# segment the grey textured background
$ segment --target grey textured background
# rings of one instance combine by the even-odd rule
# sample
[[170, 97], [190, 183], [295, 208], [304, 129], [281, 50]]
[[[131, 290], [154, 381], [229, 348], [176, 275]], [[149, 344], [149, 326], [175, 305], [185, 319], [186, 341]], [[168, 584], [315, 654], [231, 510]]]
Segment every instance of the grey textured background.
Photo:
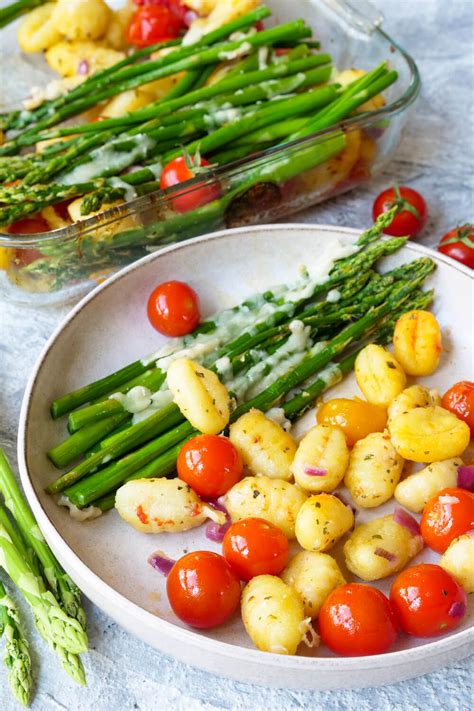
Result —
[[[408, 682], [371, 690], [310, 693], [269, 689], [233, 682], [200, 672], [152, 650], [126, 633], [90, 604], [86, 603], [92, 650], [84, 657], [88, 678], [88, 690], [79, 688], [62, 672], [42, 641], [30, 629], [37, 681], [33, 710], [104, 711], [112, 708], [121, 711], [136, 709], [170, 709], [174, 711], [269, 710], [274, 711], [340, 709], [411, 711], [438, 709], [469, 711], [472, 707], [473, 664], [471, 659]], [[296, 220], [353, 226], [369, 225], [373, 197], [385, 186], [396, 180], [420, 190], [430, 203], [430, 219], [420, 241], [432, 247], [449, 228], [473, 218], [473, 28], [474, 0], [376, 0], [386, 19], [383, 27], [417, 59], [423, 81], [423, 91], [406, 129], [403, 142], [395, 158], [380, 177], [370, 185], [298, 216]], [[43, 344], [67, 311], [66, 307], [38, 310], [0, 302], [0, 441], [15, 461], [16, 433], [21, 400], [26, 380]], [[0, 667], [0, 711], [12, 711], [17, 707], [9, 697], [4, 669]]]

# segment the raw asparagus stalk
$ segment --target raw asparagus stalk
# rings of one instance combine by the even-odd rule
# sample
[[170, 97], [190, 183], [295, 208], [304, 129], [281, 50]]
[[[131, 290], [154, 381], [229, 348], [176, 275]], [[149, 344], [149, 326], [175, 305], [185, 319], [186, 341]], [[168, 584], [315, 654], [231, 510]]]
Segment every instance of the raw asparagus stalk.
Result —
[[[31, 572], [26, 569], [27, 579], [32, 583], [34, 591], [27, 599], [36, 610], [35, 599], [43, 600], [44, 604], [38, 611], [38, 618], [46, 628], [52, 623], [51, 640], [73, 654], [87, 650], [86, 616], [82, 606], [80, 591], [70, 577], [64, 572], [49, 548], [18, 486], [3, 450], [0, 447], [0, 491], [21, 533], [28, 545], [36, 554], [40, 562], [49, 586], [60, 602], [62, 610], [51, 593], [45, 593], [44, 588]], [[6, 569], [13, 581], [18, 585], [18, 572], [29, 567], [24, 563], [22, 568], [18, 563], [21, 555], [12, 553], [13, 546], [9, 538], [10, 544], [5, 543], [7, 551], [6, 556], [7, 564]]]
[[8, 679], [11, 690], [15, 698], [25, 707], [29, 705], [33, 683], [28, 642], [22, 631], [18, 609], [8, 594], [4, 586], [0, 581], [0, 638], [2, 633], [5, 639], [5, 647], [4, 662], [8, 669]]

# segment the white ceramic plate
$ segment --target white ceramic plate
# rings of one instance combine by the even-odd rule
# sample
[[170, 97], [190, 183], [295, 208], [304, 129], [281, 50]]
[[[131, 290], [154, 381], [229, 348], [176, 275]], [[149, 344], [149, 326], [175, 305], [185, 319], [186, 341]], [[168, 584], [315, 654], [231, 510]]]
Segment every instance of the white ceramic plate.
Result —
[[[124, 524], [113, 511], [96, 520], [81, 524], [74, 521], [42, 491], [57, 474], [44, 453], [66, 434], [64, 420], [53, 422], [49, 415], [49, 403], [56, 397], [115, 370], [152, 351], [163, 340], [148, 324], [145, 305], [153, 286], [172, 277], [190, 282], [200, 295], [203, 316], [239, 302], [250, 293], [295, 278], [299, 265], [315, 262], [329, 240], [353, 241], [360, 232], [341, 228], [292, 225], [281, 225], [231, 230], [167, 248], [128, 267], [82, 300], [47, 343], [28, 384], [21, 415], [19, 438], [19, 461], [23, 486], [38, 522], [56, 556], [89, 598], [126, 629], [154, 647], [208, 671], [246, 681], [284, 687], [311, 689], [372, 686], [402, 680], [431, 670], [467, 655], [473, 636], [467, 620], [459, 631], [431, 642], [401, 636], [394, 651], [379, 657], [335, 658], [324, 648], [294, 658], [262, 653], [253, 648], [238, 618], [207, 634], [189, 630], [174, 617], [167, 603], [163, 578], [147, 565], [147, 557], [156, 549], [166, 550], [171, 557], [179, 557], [184, 551], [205, 548], [218, 551], [220, 546], [205, 539], [203, 528], [183, 534], [145, 535]], [[384, 262], [384, 269], [428, 253], [437, 260], [438, 268], [429, 285], [438, 291], [434, 309], [442, 325], [446, 348], [438, 373], [425, 381], [443, 391], [455, 381], [472, 376], [473, 280], [467, 269], [446, 258], [412, 243]], [[331, 391], [331, 395], [353, 395], [358, 392], [352, 376]], [[385, 514], [385, 508], [360, 514], [359, 521]], [[299, 426], [300, 431], [314, 422], [310, 413]], [[436, 560], [436, 555], [424, 552], [416, 560]], [[386, 505], [387, 512], [393, 510], [393, 501]], [[380, 587], [388, 590], [390, 579]]]

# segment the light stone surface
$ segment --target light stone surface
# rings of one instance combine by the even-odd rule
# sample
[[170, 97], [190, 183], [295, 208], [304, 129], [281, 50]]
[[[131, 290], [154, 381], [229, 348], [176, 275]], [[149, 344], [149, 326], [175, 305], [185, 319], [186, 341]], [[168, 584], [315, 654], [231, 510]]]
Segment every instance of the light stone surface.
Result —
[[[288, 711], [295, 709], [356, 709], [360, 711], [411, 711], [439, 709], [469, 711], [472, 707], [473, 664], [471, 659], [417, 679], [377, 689], [356, 691], [304, 692], [271, 689], [232, 682], [194, 669], [152, 650], [122, 630], [91, 604], [86, 603], [90, 634], [90, 652], [84, 658], [88, 679], [87, 690], [77, 687], [59, 668], [56, 660], [41, 640], [29, 628], [37, 684], [33, 710], [38, 711], [65, 709], [72, 711], [127, 711], [133, 709], [187, 711], [255, 710]], [[473, 218], [473, 46], [474, 0], [376, 0], [386, 17], [384, 28], [416, 57], [423, 81], [423, 91], [405, 131], [404, 140], [392, 162], [372, 184], [298, 216], [294, 220], [353, 226], [369, 225], [372, 198], [384, 187], [396, 180], [420, 190], [430, 203], [430, 219], [420, 241], [432, 247], [450, 227]], [[26, 380], [42, 346], [67, 311], [67, 307], [36, 309], [2, 302], [0, 309], [0, 441], [14, 462], [19, 411]], [[0, 711], [12, 711], [18, 707], [8, 694], [5, 670], [0, 666]]]

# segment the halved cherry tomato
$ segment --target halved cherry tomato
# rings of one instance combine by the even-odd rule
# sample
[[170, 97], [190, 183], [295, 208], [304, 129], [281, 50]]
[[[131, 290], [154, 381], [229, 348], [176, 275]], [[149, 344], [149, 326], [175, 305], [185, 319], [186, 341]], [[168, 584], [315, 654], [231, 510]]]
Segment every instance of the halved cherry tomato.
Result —
[[[218, 199], [221, 193], [219, 185], [216, 181], [211, 181], [209, 184], [197, 185], [182, 192], [174, 193], [171, 199], [172, 205], [175, 210], [182, 213], [197, 209], [208, 203]], [[211, 165], [205, 158], [200, 158], [199, 165], [196, 165], [196, 160], [192, 157], [179, 156], [166, 165], [161, 175], [160, 182], [160, 187], [164, 190], [192, 179], [197, 176], [201, 168]]]
[[145, 47], [160, 42], [164, 42], [179, 37], [182, 27], [182, 23], [171, 10], [164, 6], [147, 5], [142, 7], [136, 11], [131, 20], [127, 33], [127, 41], [131, 44], [141, 47]]
[[186, 482], [200, 497], [211, 498], [216, 498], [223, 495], [243, 477], [243, 465], [240, 455], [228, 438], [216, 435], [207, 435], [203, 434], [193, 438], [183, 445], [179, 453], [177, 461], [177, 469], [179, 478]]
[[439, 566], [432, 564], [422, 564], [403, 570], [396, 578], [391, 588], [390, 599], [401, 629], [408, 634], [418, 637], [435, 637], [458, 627], [467, 611], [467, 596], [462, 588], [449, 573]]
[[255, 576], [267, 574], [277, 576], [282, 572], [288, 562], [289, 550], [288, 540], [282, 531], [274, 525], [260, 518], [247, 518], [232, 524], [226, 533], [223, 542], [223, 554], [230, 566], [243, 581], [248, 581]]
[[413, 237], [417, 235], [425, 225], [427, 218], [427, 206], [423, 197], [416, 191], [410, 188], [403, 186], [396, 186], [381, 193], [376, 199], [373, 206], [373, 217], [375, 221], [382, 214], [386, 212], [397, 203], [401, 209], [395, 216], [391, 224], [383, 231], [387, 234], [394, 236], [406, 236]]
[[444, 395], [442, 399], [442, 406], [453, 413], [460, 419], [464, 420], [470, 428], [472, 434], [474, 437], [474, 382], [470, 381], [460, 381], [451, 387]]
[[348, 445], [352, 446], [359, 440], [374, 432], [379, 432], [384, 430], [387, 420], [387, 413], [385, 409], [357, 398], [352, 399], [336, 398], [323, 403], [317, 412], [317, 423], [322, 424], [338, 425], [344, 432]]
[[8, 227], [8, 232], [11, 234], [34, 234], [49, 231], [49, 226], [47, 220], [40, 215], [25, 218], [14, 223]]
[[180, 20], [184, 27], [189, 27], [195, 19], [199, 17], [198, 13], [193, 10], [179, 0], [134, 0], [134, 3], [139, 6], [162, 6], [167, 8]]
[[150, 295], [147, 306], [148, 317], [152, 326], [162, 334], [173, 337], [186, 335], [194, 330], [200, 322], [199, 300], [197, 294], [188, 284], [178, 281], [171, 281], [160, 284]]
[[467, 223], [452, 230], [445, 235], [441, 240], [438, 246], [438, 251], [452, 258], [473, 269], [474, 269], [474, 225]]
[[239, 605], [241, 590], [240, 581], [227, 562], [221, 555], [207, 551], [199, 551], [187, 554], [176, 562], [172, 568], [167, 578], [167, 593], [170, 604], [175, 614], [183, 621], [193, 627], [204, 629], [214, 627], [223, 623], [233, 614]]
[[324, 602], [319, 615], [319, 629], [322, 640], [331, 650], [341, 655], [348, 656], [374, 655], [386, 652], [396, 640], [397, 634], [397, 626], [395, 616], [388, 599], [381, 591], [368, 585], [356, 583], [350, 583], [335, 589]]
[[446, 488], [430, 499], [424, 508], [420, 525], [420, 532], [426, 544], [438, 553], [444, 553], [454, 539], [464, 534], [470, 530], [474, 529], [474, 494], [465, 489], [457, 488]]

